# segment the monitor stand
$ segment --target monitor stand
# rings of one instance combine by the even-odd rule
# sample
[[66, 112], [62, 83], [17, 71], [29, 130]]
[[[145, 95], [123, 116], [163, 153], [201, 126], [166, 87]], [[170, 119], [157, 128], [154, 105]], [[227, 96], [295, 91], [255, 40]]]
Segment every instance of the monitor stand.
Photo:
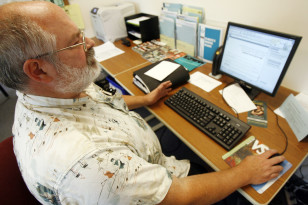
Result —
[[251, 100], [253, 100], [260, 92], [260, 91], [247, 85], [244, 83], [239, 83], [239, 84], [243, 89]]

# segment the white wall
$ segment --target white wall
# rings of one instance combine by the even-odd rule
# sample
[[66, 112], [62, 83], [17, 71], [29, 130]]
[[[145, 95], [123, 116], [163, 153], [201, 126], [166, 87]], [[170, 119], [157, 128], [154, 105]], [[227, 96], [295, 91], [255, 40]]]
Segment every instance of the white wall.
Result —
[[[285, 86], [291, 89], [308, 94], [308, 11], [308, 0], [225, 0], [218, 0], [214, 1], [208, 0], [169, 0], [165, 1], [159, 0], [121, 0], [123, 1], [132, 2], [135, 4], [137, 12], [142, 12], [157, 15], [159, 15], [163, 2], [168, 2], [179, 3], [203, 7], [205, 10], [205, 19], [207, 23], [214, 24], [218, 22], [225, 24], [229, 21], [232, 21], [278, 31], [302, 36], [303, 38], [291, 63], [288, 71], [282, 83]], [[100, 5], [107, 3], [114, 2], [114, 0], [70, 0], [70, 3], [80, 3], [86, 26], [86, 34], [90, 37], [95, 35], [90, 21], [89, 12], [94, 6]]]

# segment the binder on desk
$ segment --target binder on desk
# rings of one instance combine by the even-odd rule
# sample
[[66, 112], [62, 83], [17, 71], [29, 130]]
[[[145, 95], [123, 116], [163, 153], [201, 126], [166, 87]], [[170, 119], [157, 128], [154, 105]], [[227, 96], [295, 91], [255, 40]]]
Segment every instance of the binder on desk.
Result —
[[[153, 68], [157, 65], [162, 62], [162, 61], [159, 61], [148, 66], [142, 68], [138, 70], [133, 73], [133, 83], [141, 90], [146, 94], [150, 92], [156, 88], [160, 83], [170, 80], [172, 83], [172, 88], [178, 87], [179, 86], [187, 82], [190, 78], [189, 73], [183, 66], [179, 64], [179, 67], [164, 79], [160, 81], [149, 76], [145, 74], [148, 71]], [[175, 62], [170, 59], [165, 59], [164, 61], [167, 61], [175, 63]]]

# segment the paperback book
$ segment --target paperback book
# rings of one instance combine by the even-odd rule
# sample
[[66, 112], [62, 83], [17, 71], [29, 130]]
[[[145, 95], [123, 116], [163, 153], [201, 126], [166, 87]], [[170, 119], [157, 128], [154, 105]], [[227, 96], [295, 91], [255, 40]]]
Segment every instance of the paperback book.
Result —
[[[269, 147], [265, 145], [253, 136], [251, 136], [245, 140], [230, 151], [221, 157], [230, 167], [233, 167], [237, 165], [246, 157], [250, 155], [256, 155], [264, 153], [267, 150], [269, 150]], [[292, 164], [286, 160], [284, 160], [281, 165], [284, 169], [283, 170], [279, 175], [279, 176], [262, 184], [256, 185], [250, 185], [260, 194], [261, 194], [266, 190], [276, 181], [286, 172], [292, 167]]]
[[257, 108], [258, 109], [253, 110], [248, 112], [247, 122], [248, 124], [257, 126], [266, 128], [267, 126], [267, 104], [263, 101], [253, 101]]

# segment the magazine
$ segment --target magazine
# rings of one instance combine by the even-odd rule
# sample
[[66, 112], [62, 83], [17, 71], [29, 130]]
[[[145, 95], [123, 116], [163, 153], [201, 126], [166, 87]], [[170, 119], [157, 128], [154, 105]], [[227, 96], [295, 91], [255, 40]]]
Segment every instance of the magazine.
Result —
[[[230, 167], [233, 167], [239, 164], [246, 156], [253, 155], [261, 154], [265, 152], [267, 150], [269, 150], [269, 147], [260, 142], [260, 141], [253, 136], [251, 136], [245, 140], [230, 151], [221, 157]], [[256, 185], [250, 185], [260, 194], [261, 194], [266, 190], [276, 181], [286, 172], [292, 167], [292, 164], [286, 160], [284, 160], [281, 165], [284, 169], [283, 170], [279, 175], [279, 176], [262, 184]]]

